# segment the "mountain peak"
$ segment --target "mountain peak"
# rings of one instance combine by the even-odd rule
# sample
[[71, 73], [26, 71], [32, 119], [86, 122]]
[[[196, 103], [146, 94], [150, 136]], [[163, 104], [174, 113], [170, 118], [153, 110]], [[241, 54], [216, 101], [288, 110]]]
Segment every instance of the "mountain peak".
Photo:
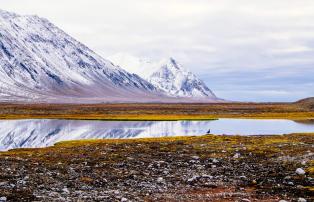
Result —
[[[213, 100], [217, 99], [216, 97], [206, 85], [204, 82], [199, 79], [191, 72], [186, 69], [172, 57], [166, 58], [161, 60], [157, 62], [153, 62], [146, 59], [144, 60], [139, 59], [133, 56], [131, 57], [127, 56], [121, 57], [121, 55], [118, 57], [110, 57], [110, 59], [114, 61], [114, 63], [132, 72], [132, 71], [138, 74], [154, 85], [156, 88], [160, 89], [170, 96], [175, 97], [184, 97], [200, 99], [204, 99]], [[133, 60], [127, 60], [126, 58], [130, 58]]]

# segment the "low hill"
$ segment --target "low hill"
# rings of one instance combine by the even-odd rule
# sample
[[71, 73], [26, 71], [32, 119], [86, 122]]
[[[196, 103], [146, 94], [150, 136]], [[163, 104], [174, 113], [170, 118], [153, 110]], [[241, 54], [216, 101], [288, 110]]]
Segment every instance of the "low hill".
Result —
[[310, 97], [308, 98], [302, 99], [296, 102], [295, 103], [302, 106], [303, 107], [307, 107], [305, 108], [313, 109], [314, 111], [314, 97]]

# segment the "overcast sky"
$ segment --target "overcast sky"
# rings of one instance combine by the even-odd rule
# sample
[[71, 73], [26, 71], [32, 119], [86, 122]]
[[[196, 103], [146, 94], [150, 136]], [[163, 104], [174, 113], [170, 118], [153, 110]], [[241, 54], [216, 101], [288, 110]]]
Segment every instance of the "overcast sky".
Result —
[[314, 0], [187, 0], [66, 0], [0, 0], [0, 8], [22, 14], [35, 14], [46, 18], [65, 31], [94, 50], [105, 58], [116, 53], [128, 53], [136, 56], [154, 59], [158, 59], [171, 56], [203, 79], [214, 92], [220, 97], [232, 100], [259, 101], [293, 101], [305, 97], [314, 96]]

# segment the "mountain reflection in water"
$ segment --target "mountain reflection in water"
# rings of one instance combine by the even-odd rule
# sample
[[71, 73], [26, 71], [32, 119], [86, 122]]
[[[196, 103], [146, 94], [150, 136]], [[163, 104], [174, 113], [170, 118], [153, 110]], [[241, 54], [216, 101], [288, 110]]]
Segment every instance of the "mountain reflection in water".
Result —
[[283, 134], [298, 132], [314, 132], [314, 122], [301, 123], [288, 120], [264, 120], [242, 119], [221, 119], [213, 121], [94, 121], [72, 120], [51, 120], [47, 119], [35, 120], [32, 119], [28, 120], [0, 120], [0, 150], [6, 150], [16, 148], [41, 147], [50, 146], [57, 142], [68, 140], [93, 139], [120, 138], [164, 137], [167, 136], [180, 136], [203, 135], [210, 129], [212, 134], [243, 135], [260, 135]]

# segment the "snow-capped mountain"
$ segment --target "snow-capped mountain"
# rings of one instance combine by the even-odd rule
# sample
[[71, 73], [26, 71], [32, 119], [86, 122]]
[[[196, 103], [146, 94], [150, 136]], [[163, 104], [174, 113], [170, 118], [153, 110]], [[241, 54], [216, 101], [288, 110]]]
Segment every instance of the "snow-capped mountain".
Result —
[[116, 66], [104, 59], [45, 19], [37, 16], [22, 16], [12, 13], [0, 10], [0, 101], [25, 101], [48, 102], [109, 102], [118, 101], [122, 102], [135, 101], [140, 97], [142, 102], [159, 100], [166, 96], [161, 93], [156, 87], [147, 81]]
[[218, 99], [210, 89], [206, 85], [206, 84], [195, 75], [191, 72], [187, 70], [181, 65], [172, 58], [164, 59], [157, 62], [153, 62], [146, 59], [139, 59], [133, 56], [121, 53], [108, 57], [114, 64], [118, 65], [122, 68], [125, 68], [126, 70], [139, 75], [155, 86], [155, 87], [164, 91], [170, 96], [175, 97], [183, 97], [201, 99], [206, 99], [213, 100]]

